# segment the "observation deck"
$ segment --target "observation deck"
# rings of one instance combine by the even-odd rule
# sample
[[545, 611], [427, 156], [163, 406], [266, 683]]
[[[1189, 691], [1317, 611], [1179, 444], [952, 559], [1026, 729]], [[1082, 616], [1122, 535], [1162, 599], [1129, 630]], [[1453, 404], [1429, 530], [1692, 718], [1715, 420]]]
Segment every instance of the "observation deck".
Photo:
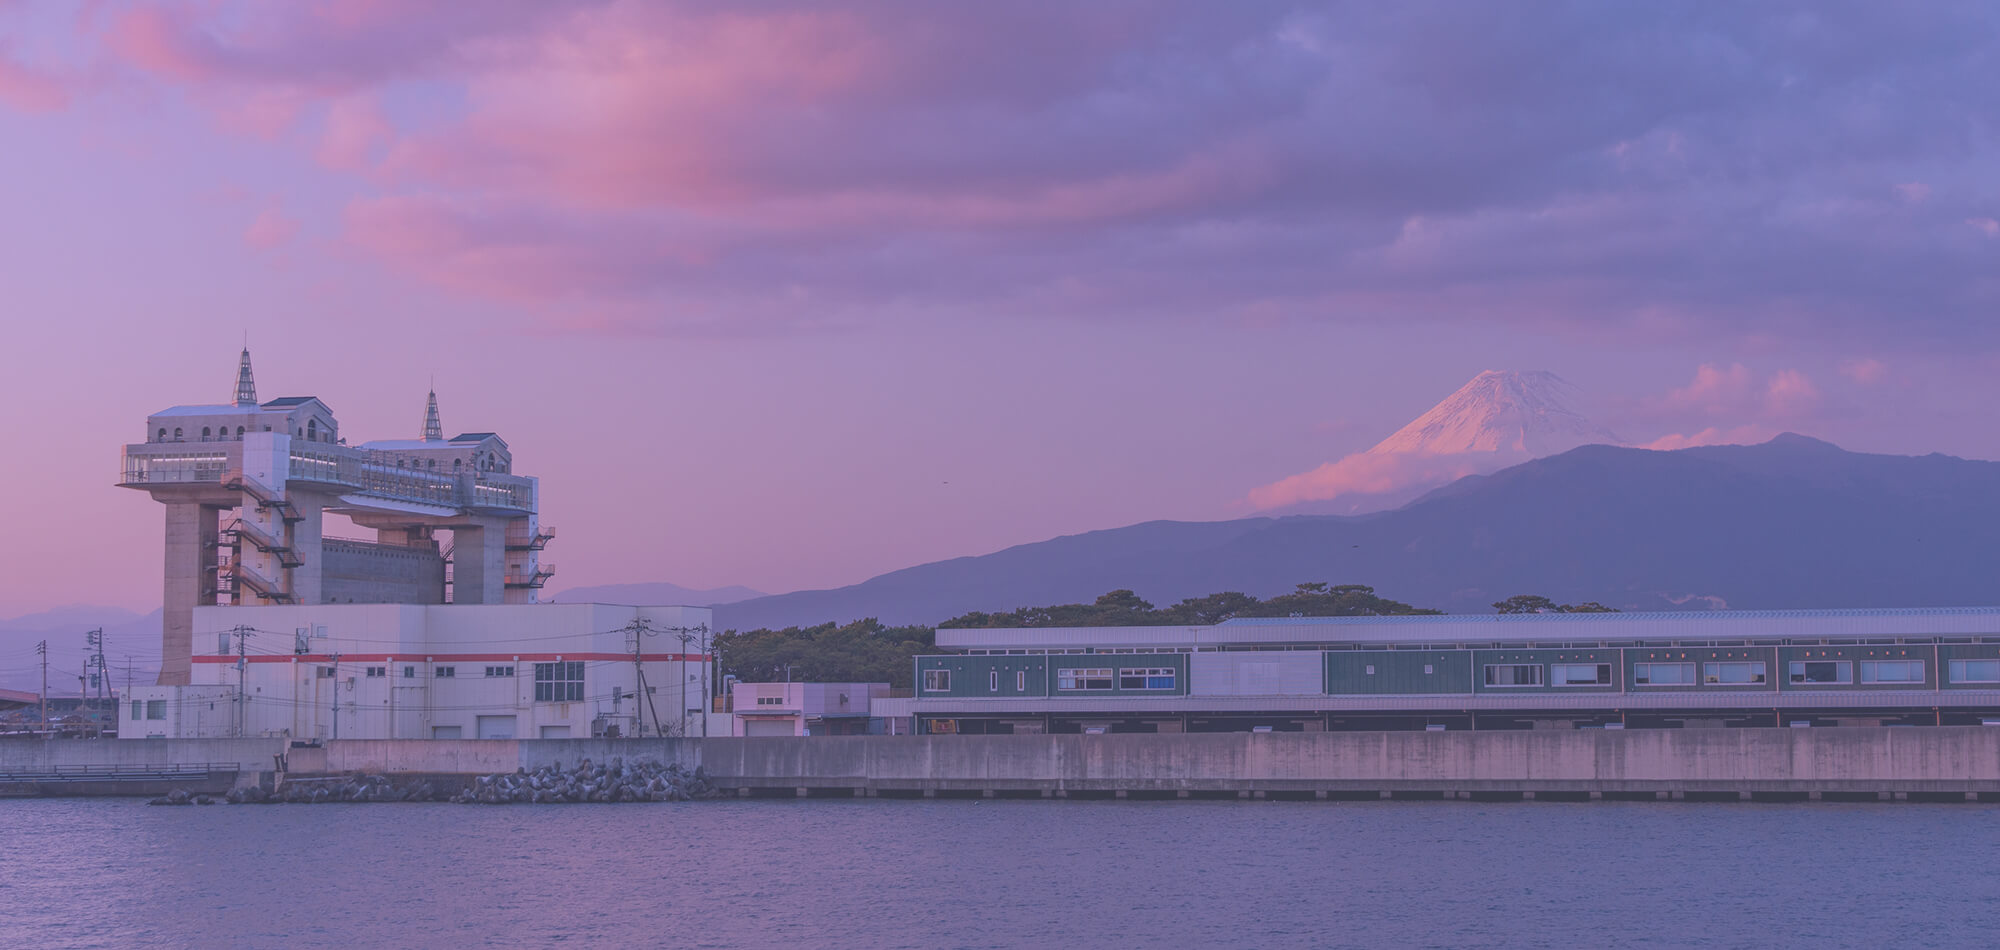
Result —
[[[290, 447], [284, 481], [315, 491], [339, 495], [344, 502], [355, 507], [393, 509], [415, 505], [475, 513], [526, 514], [535, 510], [533, 479], [488, 471], [442, 472], [400, 466], [394, 454], [322, 443], [304, 443]], [[244, 482], [243, 443], [230, 441], [143, 443], [124, 446], [118, 486], [140, 490], [225, 488], [233, 482]]]

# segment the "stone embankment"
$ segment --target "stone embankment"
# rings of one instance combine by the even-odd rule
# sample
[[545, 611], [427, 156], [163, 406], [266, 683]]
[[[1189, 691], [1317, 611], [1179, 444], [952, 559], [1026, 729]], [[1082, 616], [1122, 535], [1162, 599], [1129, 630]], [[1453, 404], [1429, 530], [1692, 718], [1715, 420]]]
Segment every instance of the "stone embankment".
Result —
[[[288, 781], [272, 792], [258, 785], [238, 786], [223, 799], [232, 804], [300, 804], [402, 802], [449, 802], [459, 804], [539, 804], [680, 802], [720, 796], [700, 767], [690, 771], [677, 764], [641, 761], [628, 764], [619, 757], [606, 764], [594, 764], [587, 758], [571, 769], [554, 764], [512, 772], [472, 776], [392, 778], [382, 774], [362, 774], [332, 778], [305, 778]], [[215, 799], [178, 789], [148, 804], [163, 805], [211, 804]]]

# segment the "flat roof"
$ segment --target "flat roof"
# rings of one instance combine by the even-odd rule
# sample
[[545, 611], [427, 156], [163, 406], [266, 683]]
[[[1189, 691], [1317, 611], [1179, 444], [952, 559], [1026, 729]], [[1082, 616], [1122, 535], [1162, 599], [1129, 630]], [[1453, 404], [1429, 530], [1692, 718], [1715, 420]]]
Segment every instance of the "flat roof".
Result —
[[1591, 614], [1517, 614], [1254, 618], [1240, 618], [1209, 626], [982, 628], [945, 628], [937, 631], [937, 646], [956, 649], [1030, 649], [1139, 646], [1188, 647], [1209, 645], [1284, 644], [1520, 642], [1634, 640], [1796, 639], [2000, 634], [2000, 607], [1953, 607], [1595, 613]]

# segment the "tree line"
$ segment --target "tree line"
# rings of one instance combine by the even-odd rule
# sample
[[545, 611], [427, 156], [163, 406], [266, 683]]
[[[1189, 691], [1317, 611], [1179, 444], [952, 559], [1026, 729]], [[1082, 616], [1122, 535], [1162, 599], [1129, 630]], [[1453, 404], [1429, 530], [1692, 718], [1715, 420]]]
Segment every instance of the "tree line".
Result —
[[[1238, 592], [1222, 592], [1158, 608], [1130, 590], [1111, 591], [1090, 603], [1017, 608], [1008, 612], [969, 612], [936, 625], [886, 626], [873, 617], [844, 624], [830, 622], [812, 626], [722, 632], [713, 640], [719, 673], [747, 682], [886, 682], [896, 688], [912, 688], [914, 656], [936, 652], [935, 631], [941, 629], [1095, 626], [1206, 626], [1237, 618], [1438, 615], [1443, 613], [1378, 596], [1371, 586], [1303, 583], [1290, 592], [1265, 599]], [[1540, 595], [1518, 595], [1492, 604], [1502, 614], [1617, 612], [1596, 602], [1560, 604]]]

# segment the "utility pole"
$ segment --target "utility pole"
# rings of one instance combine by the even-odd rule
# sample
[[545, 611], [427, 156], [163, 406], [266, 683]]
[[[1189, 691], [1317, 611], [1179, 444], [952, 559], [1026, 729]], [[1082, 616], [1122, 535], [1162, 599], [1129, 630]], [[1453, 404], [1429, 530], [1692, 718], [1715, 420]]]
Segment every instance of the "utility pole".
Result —
[[638, 720], [638, 737], [644, 737], [644, 714], [647, 708], [652, 709], [656, 733], [664, 732], [664, 728], [645, 678], [642, 656], [643, 637], [648, 636], [657, 636], [659, 631], [651, 630], [649, 618], [640, 617], [629, 623], [624, 629], [632, 634], [635, 671], [635, 682], [645, 705], [641, 706], [635, 700], [635, 714]]
[[40, 718], [43, 732], [48, 732], [47, 685], [47, 642], [45, 638], [37, 644], [36, 651], [41, 658]]
[[[704, 643], [708, 629], [705, 623], [692, 627], [684, 626], [668, 627], [664, 629], [675, 634], [683, 649], [679, 655], [680, 669], [680, 703], [682, 710], [680, 718], [680, 734], [685, 737], [688, 733], [686, 718], [687, 711], [685, 701], [688, 690], [686, 684], [688, 679], [685, 669], [687, 661], [687, 651], [691, 643], [700, 638]], [[704, 688], [704, 707], [702, 711], [703, 732], [705, 737], [708, 714], [707, 702]]]
[[[240, 738], [246, 736], [247, 718], [246, 700], [247, 678], [247, 638], [255, 629], [246, 625], [238, 625], [230, 631], [237, 638], [237, 666], [239, 674], [239, 687], [237, 699], [236, 735]], [[338, 686], [336, 681], [336, 698]]]
[[331, 739], [337, 741], [338, 737], [339, 683], [338, 672], [338, 664], [341, 655], [333, 652], [330, 656], [332, 679], [330, 691], [333, 697], [331, 710], [332, 716]]
[[101, 707], [108, 673], [103, 652], [104, 631], [102, 627], [86, 632], [87, 658], [86, 667], [95, 671], [91, 674], [93, 683], [97, 688], [97, 698]]

